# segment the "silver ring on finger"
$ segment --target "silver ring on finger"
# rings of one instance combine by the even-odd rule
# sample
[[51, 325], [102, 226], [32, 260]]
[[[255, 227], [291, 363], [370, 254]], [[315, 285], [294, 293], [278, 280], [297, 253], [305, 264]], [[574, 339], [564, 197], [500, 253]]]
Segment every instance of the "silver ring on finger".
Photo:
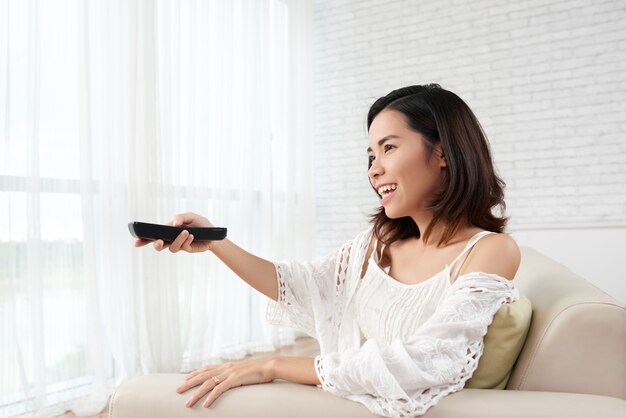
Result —
[[212, 377], [212, 380], [216, 383], [214, 384], [219, 384], [221, 382], [220, 378], [216, 375]]

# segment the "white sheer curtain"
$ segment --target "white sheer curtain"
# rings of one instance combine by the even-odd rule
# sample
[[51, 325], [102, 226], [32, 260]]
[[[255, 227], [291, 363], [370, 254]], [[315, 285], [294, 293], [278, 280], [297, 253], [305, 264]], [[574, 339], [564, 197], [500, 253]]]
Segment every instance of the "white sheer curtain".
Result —
[[0, 0], [0, 417], [28, 413], [38, 416], [56, 416], [70, 409], [80, 417], [101, 412], [114, 388], [127, 378], [148, 373], [189, 371], [208, 363], [237, 359], [255, 351], [268, 351], [294, 341], [294, 330], [271, 327], [264, 322], [266, 298], [245, 284], [210, 254], [157, 253], [150, 247], [135, 249], [126, 225], [131, 220], [164, 223], [178, 212], [195, 211], [208, 217], [215, 225], [227, 227], [230, 240], [267, 260], [311, 257], [313, 209], [310, 131], [311, 99], [310, 26], [311, 2], [283, 0], [162, 1]]

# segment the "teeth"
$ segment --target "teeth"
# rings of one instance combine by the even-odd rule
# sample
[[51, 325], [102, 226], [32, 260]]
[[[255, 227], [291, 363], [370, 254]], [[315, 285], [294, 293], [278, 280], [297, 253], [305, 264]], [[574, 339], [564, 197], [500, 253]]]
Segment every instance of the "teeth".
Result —
[[383, 193], [387, 193], [391, 191], [396, 190], [397, 186], [396, 184], [390, 184], [392, 185], [387, 185], [383, 186], [378, 189], [378, 192], [381, 196]]

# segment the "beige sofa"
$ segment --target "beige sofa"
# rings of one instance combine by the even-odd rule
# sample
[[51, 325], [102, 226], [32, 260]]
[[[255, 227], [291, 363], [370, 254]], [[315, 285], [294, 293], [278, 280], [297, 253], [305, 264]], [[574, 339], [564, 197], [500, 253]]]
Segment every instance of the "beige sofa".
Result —
[[[505, 390], [466, 389], [449, 395], [425, 414], [425, 418], [442, 417], [524, 417], [585, 417], [626, 417], [626, 309], [624, 305], [601, 291], [563, 266], [534, 250], [523, 247], [522, 262], [516, 278], [517, 286], [533, 303], [533, 317], [526, 341]], [[192, 408], [185, 408], [184, 403], [192, 392], [181, 395], [174, 392], [184, 379], [182, 374], [156, 374], [134, 378], [121, 385], [110, 398], [109, 418], [236, 417], [349, 417], [362, 418], [375, 416], [360, 404], [334, 396], [314, 386], [301, 385], [278, 380], [268, 384], [245, 386], [230, 390], [221, 395], [210, 408], [203, 408], [200, 401]]]

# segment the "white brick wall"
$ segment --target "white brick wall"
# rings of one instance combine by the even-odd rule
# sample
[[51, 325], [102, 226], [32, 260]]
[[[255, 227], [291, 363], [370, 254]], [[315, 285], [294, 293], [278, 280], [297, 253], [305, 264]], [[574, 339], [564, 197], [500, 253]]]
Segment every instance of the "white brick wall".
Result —
[[[316, 257], [331, 251], [367, 226], [367, 215], [377, 207], [377, 200], [366, 179], [366, 113], [374, 100], [401, 86], [436, 82], [461, 96], [477, 114], [490, 140], [497, 169], [507, 184], [506, 198], [511, 231], [520, 230], [518, 243], [538, 247], [620, 299], [626, 302], [626, 268], [620, 259], [605, 256], [618, 248], [626, 256], [626, 108], [626, 0], [545, 0], [515, 1], [467, 0], [381, 1], [315, 0], [313, 29], [314, 53], [314, 117], [316, 204]], [[560, 247], [550, 254], [550, 241]], [[579, 241], [562, 238], [566, 236], [579, 237]]]
[[316, 1], [314, 8], [314, 118], [316, 202], [316, 256], [336, 248], [367, 225], [367, 215], [377, 207], [377, 200], [369, 186], [366, 175], [366, 113], [375, 99], [400, 86], [436, 82], [461, 96], [476, 113], [490, 139], [497, 169], [507, 184], [506, 196], [511, 228], [532, 224], [624, 223], [626, 219], [626, 23], [626, 2], [622, 0], [597, 1], [545, 0], [498, 2], [487, 0], [363, 1]]

